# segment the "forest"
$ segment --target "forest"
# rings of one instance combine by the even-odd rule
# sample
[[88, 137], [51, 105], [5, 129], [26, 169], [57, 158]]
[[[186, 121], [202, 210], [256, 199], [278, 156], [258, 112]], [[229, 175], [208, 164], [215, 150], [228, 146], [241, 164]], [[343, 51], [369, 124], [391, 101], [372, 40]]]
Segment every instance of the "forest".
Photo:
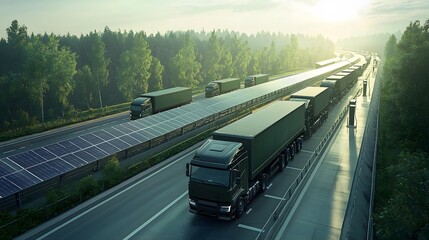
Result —
[[429, 239], [429, 129], [427, 125], [429, 121], [429, 70], [428, 66], [429, 60], [429, 19], [423, 24], [416, 20], [407, 27], [399, 41], [395, 35], [391, 35], [386, 44], [384, 53], [385, 57], [383, 69], [381, 92], [377, 165], [374, 218], [374, 226], [376, 239]]
[[144, 32], [122, 31], [113, 31], [106, 27], [103, 32], [91, 32], [82, 36], [69, 35], [61, 36], [53, 34], [29, 34], [27, 28], [14, 20], [6, 30], [8, 39], [0, 38], [0, 88], [3, 92], [0, 96], [0, 131], [11, 130], [59, 119], [67, 118], [71, 113], [104, 107], [128, 102], [142, 93], [177, 86], [200, 88], [213, 80], [231, 77], [242, 77], [259, 73], [280, 74], [290, 70], [306, 67], [313, 67], [315, 62], [334, 57], [335, 43], [320, 35], [314, 36], [263, 32], [251, 35], [226, 30], [174, 32], [152, 34], [148, 35]]

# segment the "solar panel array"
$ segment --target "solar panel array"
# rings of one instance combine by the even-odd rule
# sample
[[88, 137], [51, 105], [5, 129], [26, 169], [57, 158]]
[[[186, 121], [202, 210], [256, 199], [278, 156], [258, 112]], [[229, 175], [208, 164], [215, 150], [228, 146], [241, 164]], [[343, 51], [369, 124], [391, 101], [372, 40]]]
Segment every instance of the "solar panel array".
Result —
[[352, 59], [322, 68], [283, 78], [253, 87], [242, 89], [212, 98], [206, 99], [140, 119], [105, 128], [73, 138], [0, 159], [0, 198], [4, 198], [45, 181], [59, 176], [78, 168], [130, 148], [168, 134], [189, 125], [205, 119], [224, 111], [265, 96], [279, 90], [287, 88], [295, 84], [345, 66], [357, 59]]

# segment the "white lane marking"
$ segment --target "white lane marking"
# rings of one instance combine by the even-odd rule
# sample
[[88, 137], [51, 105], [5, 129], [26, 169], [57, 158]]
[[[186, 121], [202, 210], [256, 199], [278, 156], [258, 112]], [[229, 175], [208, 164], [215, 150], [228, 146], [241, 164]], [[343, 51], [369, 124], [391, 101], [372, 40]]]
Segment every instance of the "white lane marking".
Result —
[[249, 208], [246, 212], [247, 216], [252, 210], [252, 208]]
[[135, 183], [119, 192], [103, 201], [99, 203], [85, 211], [79, 214], [73, 218], [67, 221], [48, 232], [41, 236], [41, 237], [37, 238], [37, 240], [46, 238], [48, 236], [81, 217], [85, 215], [95, 209], [103, 205], [109, 201], [113, 199], [127, 191], [143, 182], [176, 163], [184, 158], [184, 157], [194, 153], [196, 151], [192, 151], [187, 154], [170, 163], [162, 168]]
[[303, 152], [313, 154], [314, 152], [315, 151], [302, 150], [300, 151]]
[[257, 228], [250, 226], [242, 224], [239, 224], [238, 227], [254, 231], [258, 232], [262, 232], [262, 229]]
[[3, 153], [3, 154], [7, 154], [15, 151], [15, 149], [11, 150], [10, 150]]
[[26, 147], [24, 146], [22, 147], [18, 148], [20, 149], [24, 149]]
[[303, 169], [292, 167], [287, 167], [286, 168], [300, 171]]
[[136, 229], [123, 239], [123, 240], [127, 240], [134, 236], [136, 234], [149, 224], [158, 217], [172, 206], [181, 199], [187, 194], [188, 194], [188, 190], [187, 190], [177, 198], [165, 207], [155, 215], [153, 216], [148, 220]]
[[266, 194], [263, 196], [270, 198], [278, 200], [286, 200], [283, 198], [271, 195]]
[[270, 188], [272, 185], [272, 183], [270, 183], [268, 187], [267, 185], [267, 189], [271, 189]]

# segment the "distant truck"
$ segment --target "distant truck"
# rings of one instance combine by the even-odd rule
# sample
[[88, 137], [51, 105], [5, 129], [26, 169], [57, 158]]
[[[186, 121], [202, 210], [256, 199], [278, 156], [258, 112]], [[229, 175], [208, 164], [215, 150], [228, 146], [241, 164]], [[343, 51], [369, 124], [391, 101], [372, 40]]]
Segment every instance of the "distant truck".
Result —
[[269, 80], [269, 75], [267, 74], [257, 74], [255, 75], [247, 76], [244, 81], [245, 88], [257, 85], [268, 82]]
[[219, 129], [213, 133], [213, 138], [206, 141], [197, 151], [191, 162], [186, 164], [186, 174], [189, 178], [189, 206], [192, 213], [214, 216], [223, 219], [230, 219], [241, 216], [245, 210], [247, 204], [251, 202], [258, 192], [265, 191], [269, 177], [279, 170], [283, 170], [295, 153], [300, 151], [302, 147], [302, 137], [305, 127], [305, 108], [303, 103], [284, 101], [274, 103], [259, 111]]
[[208, 84], [205, 89], [205, 97], [208, 98], [212, 97], [229, 92], [239, 89], [240, 89], [240, 78], [227, 78], [229, 79], [225, 79], [213, 81]]
[[291, 101], [304, 102], [306, 107], [306, 114], [305, 119], [306, 131], [305, 137], [308, 138], [315, 132], [328, 117], [328, 108], [330, 101], [330, 95], [327, 87], [307, 87], [291, 95], [289, 100]]
[[163, 111], [187, 104], [192, 101], [192, 92], [190, 88], [180, 87], [176, 87], [167, 89], [143, 94], [139, 97], [135, 99], [131, 102], [130, 111], [130, 116], [131, 120], [133, 120], [154, 114]]
[[337, 102], [347, 93], [348, 83], [347, 74], [346, 76], [342, 75], [332, 75], [321, 81], [320, 87], [327, 87], [330, 94], [331, 103], [335, 103]]

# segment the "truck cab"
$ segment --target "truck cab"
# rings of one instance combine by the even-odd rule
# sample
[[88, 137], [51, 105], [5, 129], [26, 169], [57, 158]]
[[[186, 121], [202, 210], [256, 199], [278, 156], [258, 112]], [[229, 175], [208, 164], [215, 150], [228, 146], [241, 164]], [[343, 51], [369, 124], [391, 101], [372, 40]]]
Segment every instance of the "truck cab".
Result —
[[211, 82], [206, 86], [205, 91], [205, 97], [208, 98], [216, 96], [220, 94], [220, 89], [218, 83], [214, 82]]
[[245, 86], [246, 88], [248, 87], [255, 86], [256, 84], [255, 79], [256, 81], [256, 77], [248, 76], [250, 77], [246, 77], [244, 81]]
[[147, 116], [151, 115], [153, 111], [152, 110], [152, 103], [151, 98], [145, 97], [139, 97], [135, 99], [134, 99], [131, 104], [130, 107], [130, 119], [133, 120]]
[[229, 220], [240, 215], [244, 212], [245, 204], [245, 199], [242, 198], [243, 192], [248, 189], [247, 172], [248, 166], [247, 157], [247, 152], [244, 148], [241, 143], [223, 141], [208, 139], [204, 145], [199, 148], [191, 162], [186, 165], [186, 174], [189, 178], [189, 200], [190, 212], [200, 214], [208, 215]]

